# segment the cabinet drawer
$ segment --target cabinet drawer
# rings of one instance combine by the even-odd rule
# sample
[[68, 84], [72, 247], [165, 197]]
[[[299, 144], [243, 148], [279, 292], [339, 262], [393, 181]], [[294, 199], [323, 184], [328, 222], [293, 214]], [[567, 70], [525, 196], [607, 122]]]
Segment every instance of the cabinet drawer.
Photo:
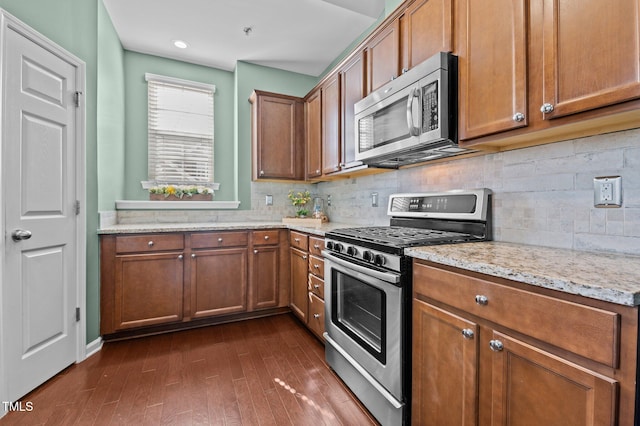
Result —
[[191, 246], [193, 249], [225, 247], [242, 246], [248, 246], [248, 232], [206, 232], [204, 233], [197, 233], [191, 234]]
[[311, 292], [318, 296], [319, 298], [324, 299], [324, 280], [312, 274], [309, 274], [308, 288], [310, 292]]
[[252, 231], [252, 242], [254, 246], [259, 245], [275, 245], [279, 244], [279, 230], [261, 230], [257, 231]]
[[173, 234], [161, 235], [155, 234], [151, 235], [147, 235], [140, 235], [120, 236], [116, 237], [116, 253], [122, 253], [145, 252], [152, 252], [172, 250], [184, 250], [184, 241], [183, 234]]
[[324, 261], [322, 258], [315, 256], [309, 256], [308, 264], [309, 266], [309, 272], [312, 274], [317, 276], [321, 278], [324, 278]]
[[612, 312], [551, 297], [463, 275], [416, 263], [413, 274], [414, 292], [420, 294], [539, 340], [609, 366], [616, 368], [619, 360], [619, 335], [620, 321], [619, 314]]
[[312, 332], [318, 336], [318, 337], [323, 338], [323, 334], [325, 330], [325, 320], [324, 301], [322, 300], [312, 293], [309, 293], [309, 312], [308, 325]]
[[293, 231], [290, 231], [290, 246], [297, 248], [304, 251], [308, 251], [308, 237], [306, 234]]
[[325, 241], [323, 238], [313, 237], [309, 236], [309, 253], [317, 256], [321, 256], [321, 252], [325, 247]]

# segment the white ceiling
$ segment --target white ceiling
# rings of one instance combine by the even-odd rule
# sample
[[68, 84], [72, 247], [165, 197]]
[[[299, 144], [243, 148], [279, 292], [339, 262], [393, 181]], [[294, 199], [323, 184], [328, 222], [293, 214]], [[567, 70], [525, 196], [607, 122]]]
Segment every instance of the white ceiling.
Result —
[[[335, 58], [380, 17], [384, 10], [384, 0], [103, 0], [122, 44], [125, 49], [199, 64], [230, 71], [234, 70], [237, 61], [243, 61], [318, 77]], [[178, 49], [171, 42], [177, 39], [183, 40], [190, 46], [186, 49]], [[244, 30], [248, 27], [252, 28], [247, 35]]]

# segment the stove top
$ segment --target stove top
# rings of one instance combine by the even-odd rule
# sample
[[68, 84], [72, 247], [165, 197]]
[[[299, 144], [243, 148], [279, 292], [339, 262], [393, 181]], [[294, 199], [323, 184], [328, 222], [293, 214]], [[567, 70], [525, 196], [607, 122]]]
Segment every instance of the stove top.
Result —
[[340, 229], [331, 232], [332, 237], [341, 237], [350, 239], [354, 243], [370, 243], [377, 244], [399, 248], [433, 244], [451, 243], [469, 241], [478, 239], [477, 237], [464, 233], [438, 230], [399, 226], [373, 226], [371, 227], [364, 227]]

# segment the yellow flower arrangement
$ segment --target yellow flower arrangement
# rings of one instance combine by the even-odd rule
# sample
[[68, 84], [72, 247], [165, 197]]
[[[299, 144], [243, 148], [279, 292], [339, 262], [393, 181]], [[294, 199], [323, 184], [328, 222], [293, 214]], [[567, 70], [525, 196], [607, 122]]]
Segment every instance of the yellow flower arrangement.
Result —
[[308, 190], [303, 192], [297, 192], [297, 193], [292, 190], [289, 190], [288, 197], [291, 201], [293, 205], [296, 209], [296, 217], [306, 217], [309, 213], [309, 211], [303, 207], [311, 200], [311, 195]]
[[194, 195], [203, 194], [203, 195], [212, 194], [211, 189], [204, 187], [198, 186], [165, 185], [167, 186], [159, 186], [150, 188], [149, 191], [152, 194], [158, 194], [162, 195], [166, 198], [170, 196], [174, 196], [181, 199], [184, 197], [193, 197]]

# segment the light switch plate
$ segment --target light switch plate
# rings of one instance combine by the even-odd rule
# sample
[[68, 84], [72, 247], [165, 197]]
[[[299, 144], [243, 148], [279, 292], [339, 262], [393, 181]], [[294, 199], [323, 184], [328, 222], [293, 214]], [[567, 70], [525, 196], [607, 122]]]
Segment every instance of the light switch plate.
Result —
[[273, 196], [271, 195], [266, 195], [265, 198], [265, 204], [268, 206], [272, 206], [273, 204]]
[[612, 208], [621, 207], [622, 203], [621, 176], [603, 176], [603, 177], [594, 177], [594, 206], [598, 208]]

